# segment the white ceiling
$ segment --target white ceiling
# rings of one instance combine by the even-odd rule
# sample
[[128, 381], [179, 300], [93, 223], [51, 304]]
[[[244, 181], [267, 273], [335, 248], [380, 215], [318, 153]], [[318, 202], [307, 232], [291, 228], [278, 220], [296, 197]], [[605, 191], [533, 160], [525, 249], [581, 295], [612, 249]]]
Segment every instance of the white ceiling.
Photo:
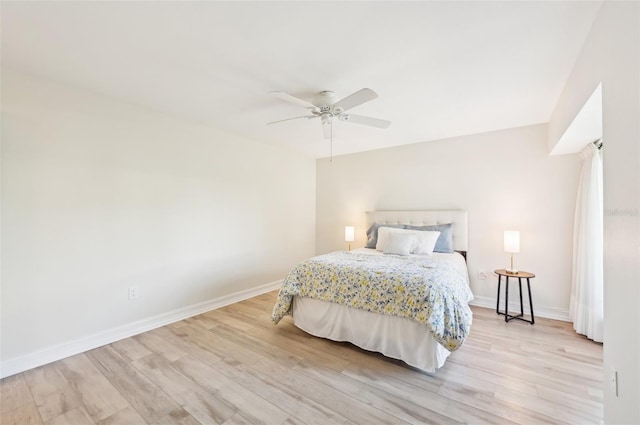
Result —
[[267, 122], [306, 114], [305, 110], [272, 97], [267, 93], [276, 89], [312, 101], [317, 91], [332, 90], [341, 98], [365, 86], [375, 90], [380, 98], [355, 108], [350, 112], [391, 120], [391, 128], [384, 130], [343, 122], [335, 123], [334, 155], [547, 122], [602, 2], [597, 1], [493, 2], [28, 2], [2, 2], [2, 66], [35, 74], [192, 120], [267, 143], [288, 147], [315, 157], [329, 156], [329, 143], [323, 139], [319, 120], [300, 120], [267, 126]]

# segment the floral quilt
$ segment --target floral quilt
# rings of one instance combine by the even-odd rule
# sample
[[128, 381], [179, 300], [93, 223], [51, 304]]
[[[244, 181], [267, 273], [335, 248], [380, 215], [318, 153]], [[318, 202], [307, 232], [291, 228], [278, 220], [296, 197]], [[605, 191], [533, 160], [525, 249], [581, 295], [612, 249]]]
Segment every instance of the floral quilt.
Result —
[[436, 340], [451, 352], [460, 347], [469, 333], [472, 321], [472, 313], [467, 303], [474, 298], [468, 286], [467, 269], [448, 261], [440, 261], [435, 257], [398, 256], [394, 255], [372, 255], [350, 252], [334, 252], [308, 259], [294, 268], [284, 280], [272, 313], [272, 319], [276, 324], [286, 315], [291, 314], [292, 300], [297, 295], [336, 303], [371, 312], [408, 318], [427, 325]]

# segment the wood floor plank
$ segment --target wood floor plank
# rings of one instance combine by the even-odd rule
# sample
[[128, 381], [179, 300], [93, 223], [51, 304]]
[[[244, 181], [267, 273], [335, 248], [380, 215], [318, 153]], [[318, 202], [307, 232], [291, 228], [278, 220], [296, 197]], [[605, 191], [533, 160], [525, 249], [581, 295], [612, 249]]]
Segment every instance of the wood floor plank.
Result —
[[462, 347], [450, 355], [445, 366], [433, 374], [425, 373], [398, 361], [342, 343], [314, 337], [298, 329], [288, 316], [276, 326], [269, 320], [277, 292], [273, 291], [78, 355], [1, 380], [0, 420], [2, 425], [27, 424], [179, 424], [183, 425], [214, 424], [236, 425], [255, 424], [289, 425], [442, 423], [549, 424], [602, 423], [603, 394], [602, 346], [576, 334], [569, 323], [537, 318], [534, 326], [516, 321], [507, 323], [491, 309], [472, 307], [474, 322], [470, 336]]
[[[318, 381], [309, 383], [309, 379], [295, 370], [290, 371], [284, 375], [281, 370], [276, 373], [271, 372], [272, 385], [282, 388], [286, 387], [296, 391], [305, 397], [331, 410], [357, 424], [404, 424], [408, 423], [396, 417], [367, 403], [358, 403], [358, 400], [351, 395], [336, 391], [329, 385]], [[273, 369], [273, 363], [266, 361], [253, 365], [252, 367], [262, 373], [266, 374]], [[358, 409], [353, 408], [354, 405], [359, 405]]]
[[37, 404], [38, 402], [49, 394], [60, 391], [69, 385], [64, 377], [55, 364], [48, 364], [43, 366], [26, 371], [23, 374], [29, 389]]
[[148, 332], [132, 337], [152, 353], [158, 354], [170, 361], [174, 361], [189, 354], [173, 344], [168, 343], [166, 339], [153, 332]]
[[[437, 424], [462, 423], [448, 415], [443, 415], [431, 407], [414, 403], [387, 391], [364, 383], [346, 372], [340, 373], [316, 367], [312, 365], [302, 364], [295, 367], [305, 375], [317, 381], [322, 382], [340, 392], [347, 394], [363, 403], [371, 405], [394, 416], [407, 423], [418, 424], [428, 423]], [[441, 410], [445, 410], [447, 406], [442, 406]]]
[[71, 410], [82, 408], [83, 404], [80, 397], [74, 389], [69, 384], [67, 386], [58, 391], [47, 394], [38, 399], [37, 404], [38, 411], [45, 422], [52, 418], [53, 418]]
[[495, 394], [497, 399], [507, 401], [516, 405], [523, 407], [534, 405], [537, 412], [563, 422], [571, 424], [587, 424], [600, 423], [601, 419], [588, 413], [574, 409], [564, 400], [560, 403], [557, 403], [514, 391], [498, 387]]
[[184, 320], [185, 323], [193, 325], [199, 326], [205, 329], [210, 329], [218, 325], [217, 321], [211, 320], [206, 314], [202, 314]]
[[472, 389], [478, 388], [483, 389], [491, 388], [494, 392], [496, 385], [500, 385], [515, 390], [533, 395], [538, 394], [535, 386], [525, 380], [517, 379], [497, 373], [480, 369], [465, 364], [455, 363], [451, 360], [445, 367], [438, 371], [438, 377], [445, 383], [451, 382], [461, 384]]
[[221, 398], [214, 392], [209, 391], [181, 373], [165, 358], [157, 354], [152, 354], [133, 363], [136, 368], [174, 400], [183, 407], [185, 411], [202, 423], [223, 423], [236, 413], [235, 407]]
[[92, 425], [96, 423], [91, 419], [89, 414], [83, 406], [79, 408], [71, 409], [58, 416], [49, 420], [44, 424], [49, 425], [67, 425], [71, 424], [76, 425]]
[[[391, 379], [379, 377], [376, 370], [359, 369], [357, 374], [348, 369], [344, 373], [358, 381], [384, 392], [387, 396], [392, 395], [410, 405], [418, 406], [433, 413], [426, 417], [430, 421], [430, 416], [439, 415], [463, 423], [509, 423], [509, 421], [496, 415], [492, 412], [477, 408], [472, 405], [459, 402], [452, 398], [443, 396], [440, 392], [445, 382], [441, 383], [436, 392], [410, 385], [402, 384], [398, 381]], [[489, 388], [486, 393], [492, 393]], [[473, 394], [477, 393], [474, 389]]]
[[518, 382], [525, 385], [518, 390], [531, 392], [523, 387], [530, 388], [537, 385], [558, 389], [577, 394], [585, 394], [588, 388], [601, 388], [602, 384], [599, 380], [594, 380], [578, 374], [546, 366], [544, 362], [531, 364], [530, 357], [524, 355], [520, 358], [514, 360], [513, 356], [507, 356], [496, 353], [492, 355], [488, 355], [469, 349], [451, 355], [447, 364], [464, 365], [471, 365], [474, 369], [503, 377], [511, 382], [506, 386], [515, 389], [514, 384]]
[[276, 367], [268, 367], [268, 373], [264, 373], [249, 366], [230, 360], [217, 364], [216, 369], [227, 377], [293, 415], [301, 421], [309, 425], [321, 425], [329, 423], [336, 424], [353, 424], [353, 422], [335, 412], [331, 409], [299, 393], [296, 389], [283, 385], [274, 384], [273, 373], [281, 373]]
[[149, 350], [134, 337], [132, 338], [126, 338], [122, 340], [110, 344], [112, 348], [118, 352], [121, 356], [130, 361], [133, 361], [148, 355], [152, 352]]
[[24, 405], [30, 404], [34, 403], [28, 384], [23, 373], [22, 373], [2, 379], [0, 382], [0, 413], [6, 413], [17, 409]]
[[241, 318], [235, 317], [232, 310], [224, 309], [226, 310], [221, 309], [219, 310], [213, 310], [209, 312], [203, 314], [203, 316], [220, 324], [224, 324], [235, 329], [239, 331], [244, 332], [251, 329], [255, 326], [256, 321], [255, 320], [247, 322]]
[[195, 382], [211, 391], [224, 396], [226, 402], [234, 406], [238, 412], [242, 413], [245, 417], [250, 418], [252, 422], [259, 424], [281, 424], [290, 414], [246, 388], [229, 379], [213, 367], [195, 358], [187, 357], [173, 362], [174, 367], [186, 376]]
[[290, 416], [283, 424], [284, 425], [306, 425], [305, 423], [299, 420], [295, 417], [294, 416]]
[[61, 360], [55, 364], [78, 396], [80, 397], [82, 404], [92, 419], [96, 422], [109, 416], [129, 406], [129, 403], [116, 388], [96, 367], [86, 354], [81, 354]]
[[563, 399], [563, 405], [575, 410], [583, 412], [597, 418], [602, 414], [602, 403], [586, 398], [573, 395], [573, 394], [562, 391], [555, 390], [542, 386], [536, 386], [538, 399], [555, 402], [559, 399]]
[[555, 423], [558, 421], [553, 418], [511, 403], [507, 401], [497, 399], [495, 396], [495, 388], [491, 393], [472, 390], [458, 383], [452, 382], [447, 382], [441, 386], [438, 394], [448, 399], [456, 401], [462, 405], [470, 406], [475, 409], [483, 411], [500, 418], [500, 422], [509, 423], [530, 424], [528, 423], [543, 424]]
[[[237, 329], [237, 326], [243, 326], [243, 335], [251, 336], [281, 347], [286, 346], [291, 353], [303, 358], [310, 354], [315, 357], [322, 356], [320, 360], [335, 370], [341, 370], [353, 361], [353, 355], [360, 356], [361, 354], [351, 350], [344, 350], [345, 345], [333, 345], [329, 351], [322, 340], [305, 333], [294, 326], [288, 326], [284, 323], [274, 331], [273, 324], [268, 321], [255, 319], [256, 312], [240, 313], [242, 309], [236, 304], [226, 307], [224, 312], [212, 318], [225, 326], [215, 329], [215, 332], [220, 332]], [[280, 332], [285, 329], [289, 330], [296, 329], [292, 332]], [[348, 344], [349, 347], [353, 348], [352, 344]]]
[[[184, 325], [183, 328], [178, 328], [170, 326], [161, 327], [150, 332], [165, 340], [167, 344], [169, 344], [175, 348], [201, 360], [211, 365], [221, 361], [223, 356], [208, 350], [192, 342], [187, 339], [188, 334], [181, 329], [187, 329], [188, 325]], [[178, 359], [167, 359], [173, 361]]]
[[[336, 423], [347, 423], [348, 421], [326, 408], [308, 399], [301, 402], [301, 396], [291, 389], [284, 387], [277, 388], [270, 379], [264, 375], [243, 366], [242, 361], [246, 366], [265, 359], [255, 352], [257, 347], [250, 347], [238, 342], [231, 328], [224, 325], [224, 330], [214, 339], [224, 341], [224, 350], [228, 354], [223, 363], [216, 363], [216, 369], [231, 379], [250, 389], [265, 398], [294, 413], [306, 423], [313, 424]], [[285, 363], [289, 361], [294, 362], [301, 361], [300, 357], [293, 357], [285, 351], [281, 351], [277, 358]], [[202, 338], [211, 339], [213, 335], [201, 334], [196, 335]], [[245, 331], [241, 339], [245, 338], [249, 329], [254, 327], [242, 327]], [[250, 353], [240, 357], [232, 355], [234, 353]], [[219, 334], [220, 327], [214, 327], [213, 333]], [[252, 339], [252, 344], [258, 342]], [[192, 337], [197, 336], [192, 333]]]
[[87, 352], [87, 356], [91, 359], [98, 368], [140, 414], [147, 422], [152, 422], [166, 415], [171, 411], [180, 407], [177, 403], [166, 395], [162, 390], [134, 368], [130, 363], [117, 352], [113, 345], [108, 345]]
[[99, 422], [99, 425], [145, 425], [148, 423], [144, 419], [134, 408], [130, 406], [106, 418]]
[[179, 408], [169, 413], [168, 415], [164, 416], [157, 421], [151, 425], [199, 425], [207, 422], [201, 422], [197, 420], [188, 412], [182, 408]]
[[59, 369], [57, 364], [53, 363], [36, 368], [25, 372], [25, 377], [28, 383], [42, 420], [46, 422], [51, 419], [61, 415], [70, 410], [81, 408], [83, 405], [81, 398], [62, 374]]
[[223, 425], [252, 425], [252, 424], [251, 420], [245, 417], [242, 414], [238, 413], [232, 417], [228, 420], [223, 423]]
[[22, 404], [18, 407], [12, 410], [7, 411], [0, 414], [0, 424], [5, 425], [40, 425], [44, 423], [40, 416], [35, 403], [30, 402]]
[[242, 346], [252, 345], [262, 356], [267, 356], [277, 362], [283, 362], [289, 364], [294, 364], [306, 358], [313, 357], [315, 361], [323, 366], [336, 371], [341, 371], [350, 364], [347, 361], [330, 353], [314, 350], [296, 341], [284, 338], [276, 334], [272, 334], [267, 336], [263, 333], [252, 331], [245, 332], [241, 337], [231, 328], [225, 325], [221, 325], [210, 330], [210, 333], [218, 335], [226, 341], [232, 341]]

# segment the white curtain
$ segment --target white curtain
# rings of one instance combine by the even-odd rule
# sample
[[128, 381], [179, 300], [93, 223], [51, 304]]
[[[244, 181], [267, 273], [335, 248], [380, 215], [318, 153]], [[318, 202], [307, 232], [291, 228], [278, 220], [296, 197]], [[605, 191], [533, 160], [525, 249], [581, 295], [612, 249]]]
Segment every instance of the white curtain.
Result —
[[575, 331], [597, 342], [603, 342], [603, 283], [603, 192], [602, 159], [600, 150], [590, 143], [580, 153], [583, 162], [578, 191], [575, 215], [574, 236], [572, 287], [570, 307], [570, 315]]

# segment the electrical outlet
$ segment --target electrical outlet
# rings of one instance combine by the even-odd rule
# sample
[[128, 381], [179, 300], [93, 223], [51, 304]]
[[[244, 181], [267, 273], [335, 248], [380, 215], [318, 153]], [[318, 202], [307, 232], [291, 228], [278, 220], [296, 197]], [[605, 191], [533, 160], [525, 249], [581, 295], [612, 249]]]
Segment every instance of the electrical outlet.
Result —
[[479, 269], [478, 274], [478, 278], [481, 280], [485, 280], [489, 277], [489, 273], [485, 270], [483, 269]]
[[614, 368], [610, 368], [610, 375], [609, 373], [610, 379], [609, 378], [611, 389], [614, 393], [617, 398], [618, 394], [618, 376], [617, 372]]
[[138, 299], [139, 295], [139, 291], [137, 286], [133, 286], [129, 287], [129, 300], [134, 300]]

